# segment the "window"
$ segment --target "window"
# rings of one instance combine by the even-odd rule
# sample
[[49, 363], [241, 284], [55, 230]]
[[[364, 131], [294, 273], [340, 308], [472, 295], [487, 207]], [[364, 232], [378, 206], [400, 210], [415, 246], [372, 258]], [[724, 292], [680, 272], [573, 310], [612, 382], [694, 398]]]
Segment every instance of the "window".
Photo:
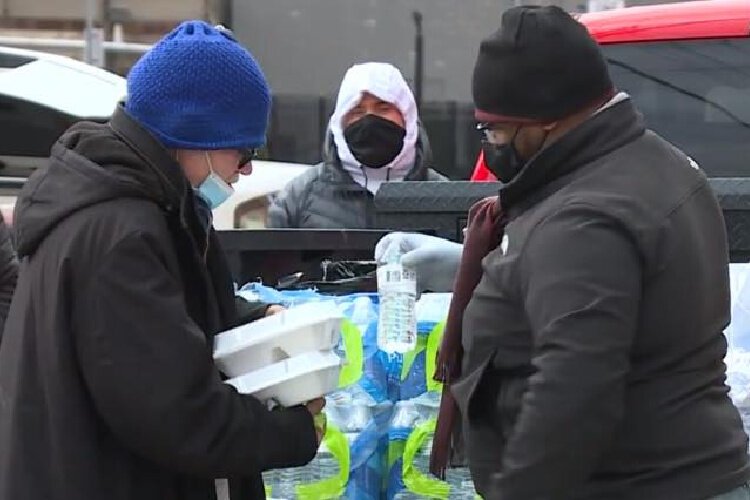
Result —
[[711, 177], [750, 177], [750, 39], [725, 39], [669, 42], [639, 43], [605, 46], [603, 50], [609, 62], [612, 77], [619, 89], [629, 93], [646, 118], [647, 125], [695, 159], [704, 171]]
[[14, 69], [34, 61], [35, 59], [31, 57], [25, 56], [4, 52], [0, 52], [0, 70]]
[[0, 95], [0, 128], [3, 132], [0, 136], [0, 175], [14, 177], [28, 177], [35, 163], [28, 159], [33, 158], [46, 159], [49, 155], [51, 147], [58, 138], [73, 122], [69, 119], [55, 111], [40, 105], [6, 96]]

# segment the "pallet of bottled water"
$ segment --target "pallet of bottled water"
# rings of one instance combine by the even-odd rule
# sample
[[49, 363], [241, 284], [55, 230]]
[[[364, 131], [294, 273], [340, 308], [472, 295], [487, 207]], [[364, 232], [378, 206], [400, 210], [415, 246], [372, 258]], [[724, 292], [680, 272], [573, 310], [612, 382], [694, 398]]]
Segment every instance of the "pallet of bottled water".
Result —
[[[478, 499], [467, 469], [449, 469], [445, 482], [429, 474], [429, 462], [439, 397], [437, 394], [426, 394], [412, 400], [397, 402], [394, 407], [390, 402], [377, 404], [363, 392], [354, 387], [329, 396], [325, 410], [328, 418], [328, 432], [314, 460], [304, 467], [269, 471], [263, 475], [269, 492], [267, 497], [279, 500], [321, 500], [337, 498], [349, 500], [399, 500], [425, 498], [452, 500], [473, 500]], [[395, 458], [391, 467], [386, 466]]]
[[395, 458], [388, 475], [386, 498], [390, 500], [408, 500], [429, 498], [451, 500], [474, 500], [478, 498], [468, 468], [452, 468], [447, 471], [445, 481], [440, 480], [429, 472], [430, 457], [437, 414], [439, 406], [439, 394], [428, 392], [416, 398], [396, 403], [388, 434], [389, 446], [389, 457]]
[[392, 402], [376, 403], [367, 393], [354, 386], [328, 396], [325, 411], [328, 423], [326, 436], [314, 460], [304, 467], [270, 471], [264, 475], [264, 480], [270, 491], [269, 497], [286, 500], [321, 500], [337, 498], [352, 500], [378, 500], [382, 498], [383, 471], [387, 442], [387, 430], [392, 410]]
[[[457, 468], [455, 469], [448, 469], [446, 477], [446, 481], [450, 489], [446, 497], [447, 500], [481, 500], [474, 488], [474, 485], [469, 472], [468, 468]], [[412, 500], [430, 498], [430, 497], [404, 490], [393, 496], [393, 500]], [[429, 465], [429, 459], [426, 464]]]

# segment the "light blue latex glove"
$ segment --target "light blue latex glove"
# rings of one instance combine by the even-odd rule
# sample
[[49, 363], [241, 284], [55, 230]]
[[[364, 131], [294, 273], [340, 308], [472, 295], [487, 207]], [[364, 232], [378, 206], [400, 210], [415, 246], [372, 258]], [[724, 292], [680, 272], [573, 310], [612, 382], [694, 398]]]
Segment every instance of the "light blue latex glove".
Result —
[[462, 254], [462, 245], [437, 237], [414, 233], [392, 233], [382, 238], [378, 243], [375, 250], [375, 260], [380, 264], [395, 245], [402, 255], [401, 263], [416, 272], [418, 292], [428, 291], [437, 292], [451, 292]]

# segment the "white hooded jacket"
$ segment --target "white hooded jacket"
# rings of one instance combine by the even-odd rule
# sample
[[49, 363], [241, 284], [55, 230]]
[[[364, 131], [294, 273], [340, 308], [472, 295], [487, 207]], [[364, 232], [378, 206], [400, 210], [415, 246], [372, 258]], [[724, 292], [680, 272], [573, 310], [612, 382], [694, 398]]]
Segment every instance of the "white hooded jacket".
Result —
[[[335, 111], [331, 118], [323, 149], [323, 161], [294, 179], [274, 198], [267, 215], [267, 227], [278, 228], [333, 229], [363, 229], [377, 227], [374, 198], [382, 183], [388, 181], [445, 181], [444, 177], [432, 169], [432, 156], [428, 138], [418, 121], [416, 104], [410, 90], [398, 70], [389, 64], [367, 63], [352, 67], [346, 74], [341, 86]], [[403, 115], [406, 131], [403, 149], [390, 164], [378, 169], [363, 167], [353, 156], [345, 140], [342, 125], [342, 118], [359, 103], [363, 92], [367, 92], [397, 106]]]
[[[340, 87], [334, 112], [331, 117], [329, 125], [342, 166], [352, 177], [355, 182], [372, 193], [376, 193], [383, 182], [402, 180], [413, 167], [415, 159], [415, 150], [419, 131], [417, 107], [412, 92], [399, 70], [390, 64], [377, 62], [370, 62], [352, 66], [346, 73]], [[377, 97], [382, 100], [394, 104], [399, 110], [404, 118], [406, 133], [402, 150], [390, 164], [378, 169], [363, 166], [354, 157], [349, 148], [345, 138], [342, 123], [344, 116], [356, 106], [365, 92]]]

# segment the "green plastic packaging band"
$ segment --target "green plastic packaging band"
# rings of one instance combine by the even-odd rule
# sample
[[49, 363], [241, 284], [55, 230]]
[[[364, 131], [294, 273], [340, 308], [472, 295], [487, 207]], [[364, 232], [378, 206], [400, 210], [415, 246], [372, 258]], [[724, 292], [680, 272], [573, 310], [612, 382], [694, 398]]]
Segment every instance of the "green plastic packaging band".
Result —
[[403, 360], [401, 374], [401, 381], [405, 381], [418, 354], [425, 350], [427, 345], [427, 339], [423, 336], [418, 336], [416, 346], [414, 350], [407, 352], [403, 354]]
[[403, 457], [405, 441], [401, 440], [396, 440], [388, 442], [387, 457], [387, 470], [389, 471], [393, 468], [397, 461]]
[[402, 477], [406, 489], [411, 492], [424, 497], [432, 499], [447, 500], [450, 492], [450, 487], [448, 483], [421, 472], [414, 467], [414, 461], [415, 457], [427, 440], [430, 435], [434, 434], [436, 423], [436, 419], [431, 419], [426, 422], [416, 427], [407, 440], [404, 448]]
[[434, 379], [436, 371], [437, 358], [437, 354], [441, 344], [446, 322], [439, 322], [433, 329], [428, 336], [427, 340], [426, 355], [426, 382], [427, 390], [431, 392], [437, 392], [442, 391], [442, 384]]
[[348, 319], [344, 319], [342, 323], [342, 337], [346, 354], [346, 360], [340, 373], [339, 382], [339, 389], [354, 384], [360, 380], [363, 374], [363, 360], [364, 356], [363, 347], [362, 335], [358, 327]]
[[349, 445], [346, 436], [335, 426], [329, 425], [326, 431], [323, 441], [326, 447], [331, 453], [339, 465], [339, 475], [331, 478], [326, 478], [314, 483], [299, 485], [295, 488], [298, 500], [320, 500], [337, 499], [343, 496], [349, 479], [350, 459], [350, 454]]

